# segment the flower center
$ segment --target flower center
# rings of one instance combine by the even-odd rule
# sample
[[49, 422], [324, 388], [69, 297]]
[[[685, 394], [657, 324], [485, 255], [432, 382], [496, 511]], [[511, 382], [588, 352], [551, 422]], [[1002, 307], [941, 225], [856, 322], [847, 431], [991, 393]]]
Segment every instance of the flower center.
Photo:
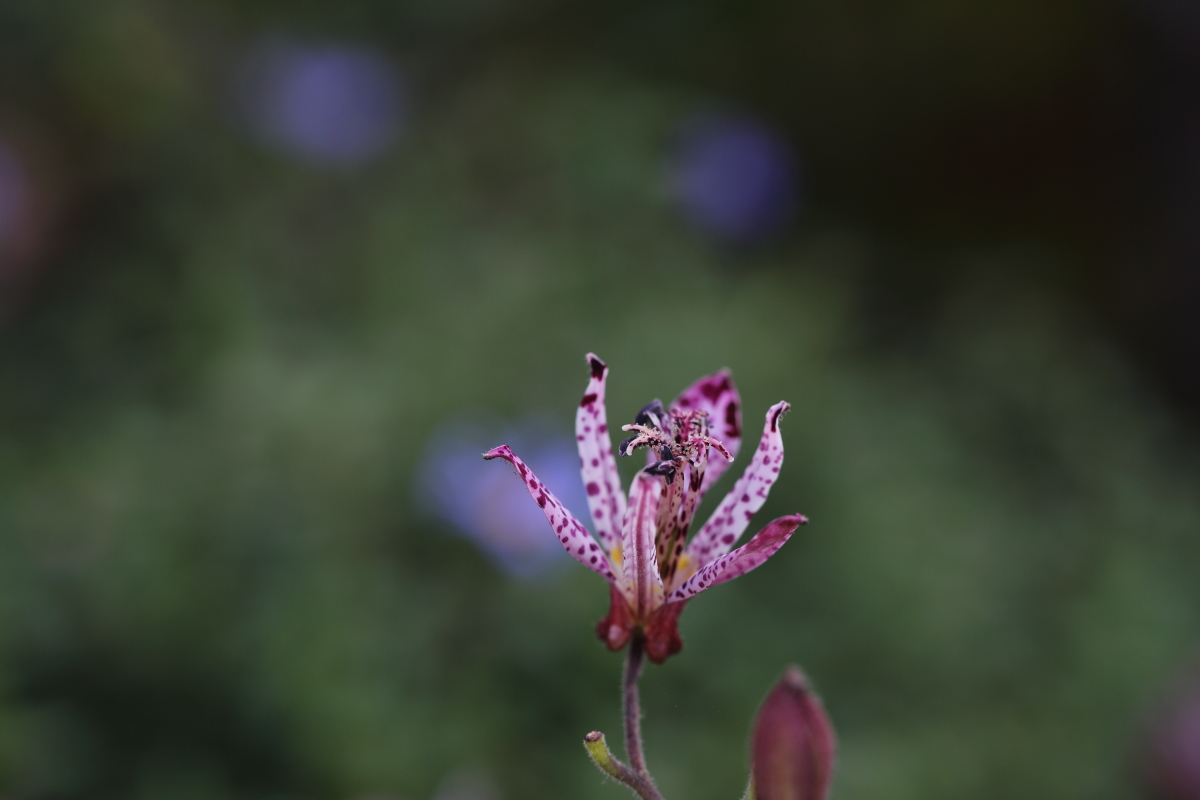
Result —
[[645, 447], [654, 451], [660, 459], [646, 468], [646, 473], [662, 476], [668, 485], [673, 483], [676, 475], [685, 462], [695, 465], [700, 454], [712, 447], [728, 460], [732, 461], [732, 457], [720, 441], [708, 435], [709, 427], [707, 412], [700, 410], [678, 410], [664, 411], [661, 401], [655, 399], [641, 409], [632, 424], [623, 426], [622, 430], [635, 434], [619, 444], [618, 455], [629, 456], [634, 450]]

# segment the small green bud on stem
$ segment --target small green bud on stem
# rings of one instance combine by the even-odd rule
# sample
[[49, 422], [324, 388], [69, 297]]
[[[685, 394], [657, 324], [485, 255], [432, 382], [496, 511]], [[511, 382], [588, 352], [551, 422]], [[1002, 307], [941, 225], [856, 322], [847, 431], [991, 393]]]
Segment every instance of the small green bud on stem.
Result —
[[637, 794], [643, 800], [663, 800], [648, 776], [640, 774], [614, 756], [608, 746], [604, 735], [598, 731], [594, 731], [584, 736], [584, 746], [592, 760], [601, 771], [625, 785]]
[[603, 734], [598, 731], [594, 731], [584, 736], [584, 745], [589, 755], [598, 768], [612, 777], [621, 780], [622, 773], [617, 766], [618, 762], [609, 749]]

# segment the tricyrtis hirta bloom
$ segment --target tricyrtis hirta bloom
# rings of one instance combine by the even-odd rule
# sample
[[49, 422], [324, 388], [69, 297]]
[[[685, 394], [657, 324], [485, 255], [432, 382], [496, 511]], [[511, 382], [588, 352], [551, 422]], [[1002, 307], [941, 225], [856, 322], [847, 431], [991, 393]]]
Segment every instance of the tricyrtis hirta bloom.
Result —
[[694, 513], [705, 492], [718, 480], [738, 452], [742, 436], [740, 398], [727, 371], [696, 380], [665, 409], [658, 399], [646, 405], [624, 430], [633, 434], [619, 445], [622, 456], [646, 448], [648, 465], [635, 476], [627, 499], [620, 485], [607, 425], [605, 403], [607, 364], [589, 353], [591, 377], [576, 415], [576, 437], [595, 538], [558, 500], [506, 444], [484, 454], [485, 459], [502, 458], [513, 464], [566, 550], [580, 563], [604, 577], [612, 587], [610, 613], [597, 625], [597, 633], [612, 651], [622, 649], [633, 636], [644, 637], [649, 659], [659, 664], [682, 647], [676, 621], [686, 602], [701, 591], [744, 574], [768, 560], [806, 519], [800, 513], [775, 519], [741, 547], [733, 549], [778, 476], [784, 456], [779, 421], [790, 405], [782, 401], [768, 409], [760, 443], [740, 479], [700, 530], [688, 539]]

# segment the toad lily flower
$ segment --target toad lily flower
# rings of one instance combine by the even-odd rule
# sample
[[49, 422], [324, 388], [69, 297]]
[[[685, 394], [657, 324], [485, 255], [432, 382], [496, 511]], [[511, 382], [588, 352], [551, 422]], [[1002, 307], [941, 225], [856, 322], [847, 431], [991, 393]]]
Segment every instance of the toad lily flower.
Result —
[[513, 465], [569, 554], [610, 583], [611, 611], [597, 626], [598, 637], [613, 651], [622, 649], [633, 636], [644, 637], [647, 656], [658, 664], [682, 648], [676, 621], [686, 602], [698, 593], [739, 576], [763, 564], [807, 519], [798, 513], [773, 520], [742, 547], [732, 549], [778, 476], [784, 456], [778, 420], [790, 407], [783, 401], [768, 409], [760, 444], [739, 480], [703, 527], [688, 541], [693, 515], [704, 493], [721, 477], [741, 445], [740, 398], [727, 371], [701, 378], [682, 392], [666, 410], [658, 399], [645, 406], [624, 430], [634, 434], [619, 445], [620, 456], [646, 447], [648, 465], [635, 476], [628, 499], [621, 489], [608, 431], [605, 405], [606, 363], [588, 353], [591, 377], [576, 415], [576, 437], [595, 538], [506, 445], [489, 450], [484, 459], [502, 458]]

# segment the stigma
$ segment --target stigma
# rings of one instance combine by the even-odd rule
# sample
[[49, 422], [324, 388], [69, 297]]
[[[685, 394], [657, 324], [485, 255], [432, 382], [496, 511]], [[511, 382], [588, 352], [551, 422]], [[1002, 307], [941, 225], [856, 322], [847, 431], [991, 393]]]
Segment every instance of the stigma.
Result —
[[641, 448], [648, 448], [657, 453], [659, 459], [645, 468], [645, 473], [662, 477], [669, 486], [686, 463], [696, 464], [698, 458], [711, 447], [729, 462], [734, 458], [719, 440], [709, 435], [708, 413], [700, 409], [684, 410], [672, 408], [669, 412], [664, 409], [660, 400], [655, 399], [643, 407], [636, 416], [634, 423], [622, 426], [622, 430], [634, 434], [619, 444], [618, 455], [627, 456]]

